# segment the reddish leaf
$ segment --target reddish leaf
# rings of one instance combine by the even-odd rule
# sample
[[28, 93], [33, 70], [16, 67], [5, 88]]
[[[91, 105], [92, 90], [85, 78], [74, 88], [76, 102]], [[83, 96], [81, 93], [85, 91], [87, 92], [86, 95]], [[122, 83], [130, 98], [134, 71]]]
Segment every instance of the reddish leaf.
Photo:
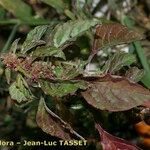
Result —
[[104, 24], [97, 26], [95, 34], [95, 37], [92, 50], [93, 55], [97, 53], [99, 49], [101, 49], [108, 46], [112, 46], [121, 44], [125, 43], [129, 43], [134, 41], [137, 40], [142, 39], [142, 36], [138, 33], [134, 31], [129, 29], [125, 26], [122, 25], [118, 23], [111, 23], [109, 24]]
[[125, 78], [120, 77], [118, 76], [114, 77], [114, 76], [107, 75], [103, 77], [99, 77], [98, 79], [91, 82], [89, 82], [89, 87], [86, 91], [82, 92], [82, 94], [86, 101], [91, 105], [97, 108], [102, 110], [117, 111], [122, 111], [127, 110], [140, 105], [144, 103], [146, 101], [150, 99], [150, 91], [147, 89], [138, 84], [131, 82]]
[[46, 107], [45, 109], [45, 104], [43, 103], [45, 103], [43, 98], [42, 97], [39, 103], [38, 111], [36, 116], [36, 120], [38, 125], [42, 130], [48, 134], [53, 135], [51, 136], [55, 136], [62, 139], [67, 140], [71, 139], [69, 132], [65, 131], [65, 128], [64, 128], [66, 124], [64, 124], [57, 119], [59, 118], [56, 118], [54, 113], [52, 111], [51, 114], [47, 112]]
[[150, 108], [150, 100], [145, 102], [141, 105], [148, 108]]
[[137, 146], [131, 144], [127, 141], [125, 141], [125, 140], [114, 136], [105, 131], [99, 124], [95, 124], [97, 125], [95, 126], [97, 129], [99, 133], [101, 138], [101, 142], [103, 150], [140, 150], [140, 148], [136, 147]]

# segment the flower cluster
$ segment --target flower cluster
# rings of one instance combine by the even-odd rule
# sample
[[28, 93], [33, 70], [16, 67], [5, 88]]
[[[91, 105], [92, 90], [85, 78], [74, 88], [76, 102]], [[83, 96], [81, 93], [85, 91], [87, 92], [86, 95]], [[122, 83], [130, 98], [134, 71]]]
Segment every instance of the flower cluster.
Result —
[[30, 68], [30, 73], [32, 80], [36, 81], [36, 80], [40, 78], [49, 79], [54, 79], [54, 77], [51, 67], [51, 65], [43, 62], [34, 62], [32, 65], [31, 70]]
[[3, 63], [7, 68], [17, 71], [21, 71], [18, 69], [22, 68], [20, 69], [24, 70], [25, 74], [24, 73], [25, 77], [27, 75], [28, 78], [32, 79], [32, 81], [36, 81], [41, 78], [48, 79], [54, 79], [54, 75], [52, 71], [52, 67], [51, 67], [50, 63], [48, 63], [40, 61], [37, 62], [36, 60], [35, 63], [31, 57], [22, 58], [18, 58], [17, 55], [16, 55], [12, 53], [8, 53], [6, 54], [2, 54], [1, 57]]
[[12, 53], [8, 53], [6, 54], [2, 54], [1, 57], [2, 61], [3, 59], [3, 64], [6, 65], [7, 68], [12, 69], [16, 69], [19, 64], [20, 66], [20, 64], [22, 60], [17, 58], [18, 57], [14, 54]]

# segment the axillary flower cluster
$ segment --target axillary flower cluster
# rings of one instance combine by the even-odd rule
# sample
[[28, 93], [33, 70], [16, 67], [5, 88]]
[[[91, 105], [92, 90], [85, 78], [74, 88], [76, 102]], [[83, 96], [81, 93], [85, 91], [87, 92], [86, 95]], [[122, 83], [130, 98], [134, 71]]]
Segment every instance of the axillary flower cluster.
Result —
[[54, 76], [52, 69], [54, 66], [49, 63], [41, 61], [33, 61], [32, 57], [28, 57], [22, 58], [24, 57], [18, 57], [16, 54], [12, 53], [5, 53], [7, 54], [2, 54], [0, 58], [1, 58], [3, 63], [6, 67], [7, 68], [8, 68], [17, 72], [20, 72], [24, 74], [25, 76], [33, 81], [36, 81], [41, 78], [48, 79], [54, 79], [55, 74]]

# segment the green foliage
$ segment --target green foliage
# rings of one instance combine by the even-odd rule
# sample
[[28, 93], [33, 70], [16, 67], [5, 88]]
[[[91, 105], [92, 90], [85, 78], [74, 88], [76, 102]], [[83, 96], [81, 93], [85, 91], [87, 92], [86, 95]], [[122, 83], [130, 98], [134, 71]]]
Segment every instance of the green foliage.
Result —
[[25, 95], [24, 95], [22, 91], [20, 91], [20, 90], [17, 86], [16, 82], [15, 82], [10, 86], [9, 91], [10, 94], [12, 99], [18, 100], [18, 102], [27, 101], [27, 99]]
[[135, 55], [127, 53], [122, 52], [118, 52], [116, 53], [107, 61], [106, 62], [104, 67], [103, 68], [104, 72], [107, 72], [112, 74], [119, 70], [123, 67], [125, 66], [129, 66], [134, 63], [136, 62], [136, 58]]
[[73, 79], [78, 76], [82, 74], [83, 74], [84, 68], [84, 67], [86, 63], [83, 61], [77, 60], [79, 61], [71, 62], [72, 61], [66, 62], [68, 61], [64, 62], [57, 62], [58, 64], [53, 70], [53, 72], [56, 76], [58, 79], [70, 80]]
[[69, 21], [61, 25], [61, 24], [56, 26], [54, 30], [55, 30], [54, 33], [55, 31], [53, 39], [54, 45], [55, 47], [59, 47], [66, 43], [67, 42], [71, 42], [69, 41], [75, 40], [73, 39], [79, 36], [86, 31], [89, 30], [89, 29], [99, 23], [97, 22], [99, 21], [89, 20], [76, 20], [74, 21]]
[[86, 85], [83, 81], [69, 82], [65, 81], [67, 82], [58, 83], [60, 82], [56, 83], [50, 83], [46, 81], [41, 81], [40, 84], [41, 88], [45, 93], [46, 94], [47, 94], [54, 97], [61, 97], [66, 95], [70, 93], [70, 94], [74, 94], [78, 89], [86, 89]]
[[22, 20], [26, 20], [30, 21], [29, 20], [31, 21], [33, 19], [32, 16], [31, 10], [32, 11], [30, 6], [25, 3], [21, 0], [10, 0], [12, 1], [8, 0], [4, 0], [6, 1], [0, 0], [0, 5], [4, 6], [3, 7], [9, 11], [15, 16], [21, 19]]
[[[7, 66], [5, 71], [7, 82], [10, 83], [11, 79], [10, 73], [10, 69], [14, 70], [17, 74], [16, 79], [9, 87], [9, 91], [11, 98], [15, 100], [19, 103], [27, 102], [31, 100], [34, 101], [37, 94], [33, 95], [31, 92], [30, 88], [33, 82], [35, 91], [40, 89], [45, 95], [58, 99], [59, 98], [63, 98], [69, 95], [74, 95], [77, 91], [86, 90], [81, 94], [87, 102], [94, 107], [101, 110], [116, 111], [121, 111], [128, 110], [137, 106], [141, 105], [150, 98], [150, 92], [143, 87], [134, 83], [130, 83], [127, 79], [119, 76], [114, 77], [106, 74], [114, 74], [122, 69], [122, 67], [131, 65], [136, 62], [136, 57], [132, 54], [122, 52], [118, 52], [113, 55], [110, 59], [106, 61], [102, 69], [103, 75], [99, 75], [95, 72], [94, 78], [87, 73], [85, 73], [84, 68], [87, 63], [78, 59], [75, 61], [67, 61], [65, 54], [63, 50], [69, 46], [68, 43], [71, 42], [73, 43], [76, 42], [76, 38], [82, 35], [87, 31], [92, 35], [91, 28], [97, 25], [99, 21], [87, 20], [77, 20], [73, 21], [69, 21], [65, 23], [57, 25], [51, 32], [51, 39], [47, 36], [43, 36], [46, 32], [49, 26], [45, 25], [36, 27], [28, 33], [27, 37], [23, 43], [20, 50], [18, 52], [18, 43], [19, 39], [15, 40], [10, 48], [11, 52], [2, 56], [3, 63]], [[53, 136], [59, 137], [65, 139], [70, 139], [70, 136], [68, 132], [64, 132], [64, 128], [56, 120], [56, 123], [53, 117], [56, 117], [58, 119], [56, 114], [54, 113], [46, 106], [44, 98], [40, 99], [36, 120], [39, 127], [45, 132]], [[66, 115], [62, 115], [67, 111], [64, 105], [57, 101], [56, 107], [58, 104], [61, 117]], [[125, 43], [127, 39], [122, 37], [120, 43], [118, 39], [117, 44]], [[133, 77], [133, 76], [127, 77], [132, 79], [132, 77], [136, 80], [140, 77], [137, 70], [137, 74]], [[74, 131], [74, 134], [82, 139], [83, 138]], [[32, 83], [26, 83], [28, 79]], [[72, 129], [73, 130], [69, 125], [70, 133]], [[29, 55], [30, 56], [24, 56], [24, 54]], [[130, 32], [126, 29], [125, 27], [126, 32]], [[64, 60], [60, 60], [61, 57]], [[48, 41], [49, 43], [44, 42]]]
[[34, 50], [36, 51], [33, 51], [32, 56], [34, 58], [39, 58], [52, 56], [60, 58], [63, 58], [65, 60], [66, 59], [64, 54], [63, 51], [55, 47], [54, 47], [40, 46], [42, 47], [38, 47]]
[[5, 71], [6, 80], [8, 84], [10, 84], [11, 76], [11, 70], [8, 68], [6, 68]]
[[29, 88], [26, 82], [22, 77], [23, 76], [18, 75], [16, 82], [15, 82], [10, 85], [9, 92], [11, 96], [11, 98], [15, 100], [19, 103], [32, 100], [33, 98], [33, 97]]
[[127, 69], [126, 76], [126, 77], [132, 81], [137, 82], [138, 82], [144, 77], [145, 73], [145, 71], [143, 69], [141, 70], [136, 67], [134, 67], [130, 68], [128, 71]]
[[[107, 1], [101, 0], [95, 7], [92, 0], [79, 1], [57, 0], [32, 0], [26, 1], [20, 0], [4, 1], [0, 0], [0, 25], [2, 29], [0, 37], [1, 44], [1, 56], [0, 77], [1, 81], [0, 88], [0, 93], [1, 97], [0, 102], [0, 128], [0, 132], [5, 136], [10, 134], [19, 135], [21, 140], [27, 139], [31, 140], [45, 138], [50, 139], [55, 137], [66, 140], [79, 139], [83, 140], [92, 138], [92, 145], [88, 139], [87, 149], [100, 149], [100, 142], [103, 149], [106, 150], [112, 147], [112, 149], [138, 149], [137, 147], [129, 143], [106, 132], [99, 124], [103, 126], [113, 134], [122, 137], [138, 142], [132, 129], [133, 123], [130, 117], [137, 118], [143, 119], [143, 107], [149, 107], [150, 93], [149, 89], [150, 82], [149, 63], [148, 58], [150, 54], [141, 47], [146, 45], [148, 47], [148, 43], [136, 41], [144, 38], [140, 31], [141, 30], [146, 33], [150, 28], [145, 18], [136, 22], [137, 17], [134, 21], [130, 20], [127, 15], [134, 18], [132, 13], [133, 7], [137, 6], [136, 10], [145, 8], [145, 4], [140, 1], [130, 1], [130, 5], [125, 6], [125, 1], [117, 0], [115, 2], [111, 0]], [[96, 128], [99, 132], [102, 140], [97, 142]], [[130, 42], [132, 47], [128, 52], [124, 52], [123, 46], [128, 49]], [[104, 17], [96, 17], [100, 9]], [[117, 119], [114, 122], [109, 120], [114, 114]], [[102, 11], [104, 6], [108, 6], [108, 10]], [[20, 145], [15, 146], [19, 149], [25, 149]], [[122, 132], [128, 126], [128, 131]], [[147, 10], [145, 17], [149, 16]], [[130, 6], [130, 9], [124, 8]], [[9, 30], [11, 35], [7, 34]], [[122, 47], [117, 45], [123, 44]], [[145, 23], [141, 23], [144, 19]], [[91, 62], [94, 57], [95, 59]]]
[[[142, 48], [140, 43], [137, 41], [133, 43], [133, 47], [134, 46], [138, 56], [142, 65], [146, 72], [141, 81], [142, 81], [144, 85], [148, 88], [150, 88], [150, 68], [148, 63], [147, 60], [146, 56], [145, 56], [143, 48]], [[130, 25], [132, 21], [130, 18], [126, 16], [124, 19], [124, 21], [127, 26], [132, 26]]]
[[41, 38], [46, 31], [47, 29], [47, 25], [43, 25], [45, 26], [38, 26], [33, 29], [33, 30], [28, 33], [27, 37], [22, 46], [21, 52], [24, 54], [29, 50], [37, 46], [46, 43], [42, 40], [41, 39]]
[[15, 40], [12, 44], [10, 48], [10, 50], [12, 53], [16, 53], [17, 47], [18, 49], [18, 43], [20, 39], [19, 38]]

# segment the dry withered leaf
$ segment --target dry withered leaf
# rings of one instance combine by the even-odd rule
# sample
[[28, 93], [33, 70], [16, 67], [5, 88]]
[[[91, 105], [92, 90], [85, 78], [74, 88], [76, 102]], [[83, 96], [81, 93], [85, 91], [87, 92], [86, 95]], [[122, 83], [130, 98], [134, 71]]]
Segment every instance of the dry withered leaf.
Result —
[[115, 76], [105, 75], [107, 76], [101, 77], [93, 81], [89, 81], [89, 87], [86, 91], [82, 92], [82, 94], [85, 99], [89, 104], [98, 109], [112, 111], [121, 111], [128, 110], [132, 108], [143, 104], [144, 102], [149, 100], [150, 98], [150, 91], [147, 89], [136, 83], [131, 82], [125, 78], [123, 77], [117, 76], [113, 77]]
[[125, 141], [125, 140], [114, 136], [105, 131], [99, 124], [96, 124], [95, 126], [97, 129], [99, 133], [101, 138], [101, 142], [103, 150], [139, 150], [141, 149], [136, 146], [132, 144], [131, 144], [127, 141]]

